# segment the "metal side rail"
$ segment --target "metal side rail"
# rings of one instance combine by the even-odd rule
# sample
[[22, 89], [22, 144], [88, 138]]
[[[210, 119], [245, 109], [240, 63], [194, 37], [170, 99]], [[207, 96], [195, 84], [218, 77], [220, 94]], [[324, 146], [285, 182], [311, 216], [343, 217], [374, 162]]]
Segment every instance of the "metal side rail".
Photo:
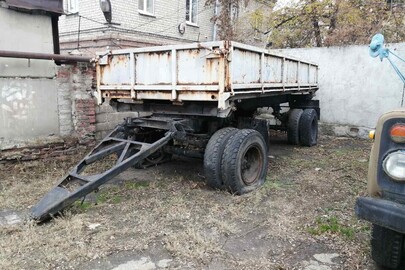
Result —
[[[100, 186], [127, 169], [159, 150], [175, 137], [181, 136], [185, 133], [180, 121], [168, 121], [164, 123], [161, 130], [162, 136], [152, 143], [147, 143], [129, 139], [125, 139], [128, 130], [132, 130], [145, 122], [141, 119], [127, 119], [126, 123], [119, 126], [114, 130], [105, 138], [79, 163], [74, 167], [70, 173], [66, 176], [31, 209], [31, 217], [38, 221], [42, 221], [52, 217], [72, 204], [77, 200], [98, 189]], [[101, 173], [86, 175], [81, 174], [85, 170], [87, 166], [112, 154], [116, 154], [117, 159], [115, 165]]]

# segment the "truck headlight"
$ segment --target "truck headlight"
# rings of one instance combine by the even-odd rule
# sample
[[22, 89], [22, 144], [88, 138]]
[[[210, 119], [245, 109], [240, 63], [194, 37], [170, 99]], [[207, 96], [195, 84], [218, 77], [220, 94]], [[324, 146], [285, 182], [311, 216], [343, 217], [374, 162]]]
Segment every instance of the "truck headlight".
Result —
[[405, 181], [405, 151], [399, 151], [389, 154], [383, 161], [383, 168], [384, 170], [387, 174], [389, 176], [395, 180], [401, 181]]

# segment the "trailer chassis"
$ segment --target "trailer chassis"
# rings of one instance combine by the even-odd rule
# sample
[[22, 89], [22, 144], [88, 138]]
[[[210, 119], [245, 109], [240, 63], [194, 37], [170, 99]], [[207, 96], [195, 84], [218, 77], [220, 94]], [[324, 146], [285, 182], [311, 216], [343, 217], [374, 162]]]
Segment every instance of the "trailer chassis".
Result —
[[[38, 221], [43, 221], [59, 213], [64, 209], [72, 204], [77, 200], [98, 189], [99, 187], [130, 167], [140, 163], [140, 162], [158, 151], [172, 140], [185, 138], [187, 132], [193, 131], [187, 124], [188, 119], [177, 119], [169, 118], [154, 117], [150, 118], [127, 118], [124, 123], [120, 124], [108, 135], [86, 156], [52, 189], [31, 209], [31, 217]], [[87, 167], [94, 163], [112, 154], [115, 154], [117, 158], [115, 164], [110, 168], [102, 172], [88, 175], [83, 174]], [[138, 134], [140, 130], [147, 131], [154, 133], [152, 142], [150, 136], [146, 137]]]

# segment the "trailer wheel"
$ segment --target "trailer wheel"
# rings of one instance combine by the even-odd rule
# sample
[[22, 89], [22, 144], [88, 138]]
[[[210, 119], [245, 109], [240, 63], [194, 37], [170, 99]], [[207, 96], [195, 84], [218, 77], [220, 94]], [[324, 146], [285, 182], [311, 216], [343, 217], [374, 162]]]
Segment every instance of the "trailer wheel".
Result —
[[204, 171], [206, 178], [206, 182], [209, 187], [216, 189], [222, 189], [224, 184], [222, 179], [221, 170], [221, 162], [225, 146], [230, 137], [236, 133], [239, 129], [228, 127], [219, 130], [212, 135], [206, 147], [204, 155]]
[[222, 171], [222, 178], [227, 189], [231, 192], [240, 195], [250, 192], [261, 186], [264, 182], [266, 177], [268, 163], [267, 150], [266, 144], [261, 134], [255, 130], [249, 129], [243, 129], [235, 133], [227, 142], [222, 159], [221, 169]]
[[303, 113], [303, 109], [292, 109], [289, 114], [288, 120], [287, 133], [288, 142], [293, 145], [298, 145], [299, 143], [299, 134], [300, 120]]
[[299, 126], [299, 140], [301, 145], [306, 146], [313, 146], [317, 144], [318, 134], [318, 117], [316, 111], [313, 109], [305, 109], [302, 114]]
[[404, 242], [404, 238], [402, 234], [380, 226], [373, 224], [372, 228], [371, 243], [371, 254], [374, 261], [380, 266], [385, 267], [391, 269], [400, 269], [401, 263], [403, 260]]

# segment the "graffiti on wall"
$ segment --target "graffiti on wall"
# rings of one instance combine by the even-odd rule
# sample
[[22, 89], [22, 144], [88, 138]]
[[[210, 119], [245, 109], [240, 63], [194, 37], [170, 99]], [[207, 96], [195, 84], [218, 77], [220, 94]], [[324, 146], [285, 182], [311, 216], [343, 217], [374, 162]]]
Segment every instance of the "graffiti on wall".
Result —
[[0, 113], [3, 127], [13, 128], [14, 124], [12, 123], [17, 120], [21, 121], [28, 120], [30, 111], [34, 106], [33, 98], [34, 100], [35, 91], [32, 90], [32, 86], [25, 80], [18, 81], [10, 80], [9, 83], [6, 83], [0, 86]]

